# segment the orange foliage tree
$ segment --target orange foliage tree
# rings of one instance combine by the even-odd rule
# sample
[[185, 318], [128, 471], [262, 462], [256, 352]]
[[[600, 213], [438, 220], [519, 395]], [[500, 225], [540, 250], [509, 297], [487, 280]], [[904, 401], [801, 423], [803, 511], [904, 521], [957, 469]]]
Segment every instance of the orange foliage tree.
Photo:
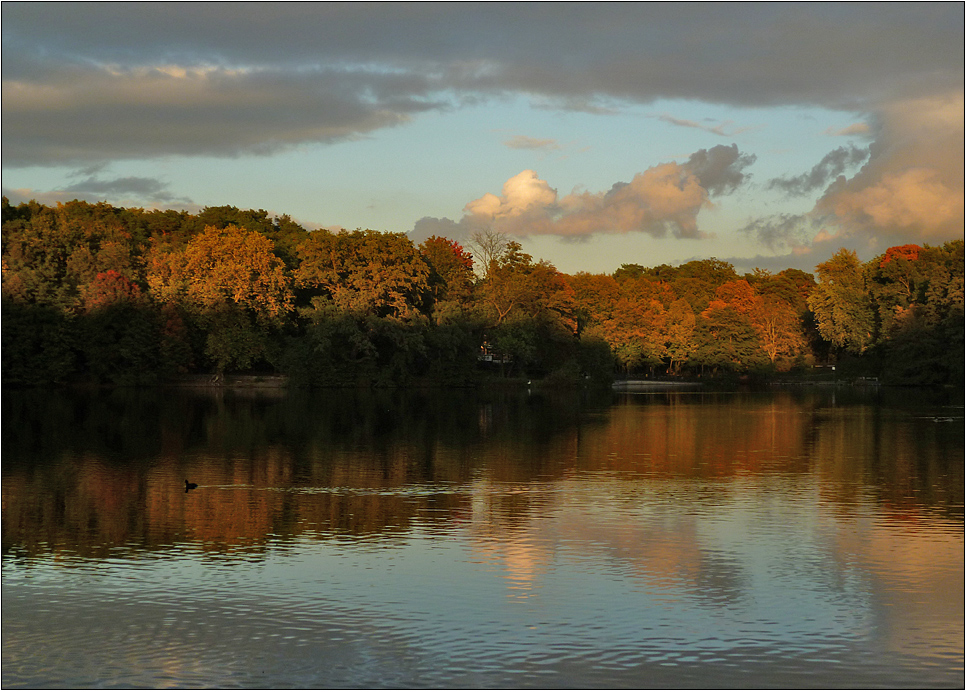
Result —
[[191, 240], [185, 250], [183, 260], [186, 296], [189, 303], [205, 310], [218, 309], [226, 305], [234, 305], [247, 310], [260, 321], [269, 322], [276, 321], [292, 308], [292, 296], [283, 261], [273, 253], [273, 243], [260, 233], [230, 225], [220, 229], [210, 226]]
[[206, 329], [206, 353], [214, 362], [219, 373], [230, 367], [247, 369], [265, 355], [270, 329], [281, 326], [283, 317], [292, 309], [292, 294], [283, 261], [274, 254], [272, 242], [260, 233], [229, 225], [223, 228], [207, 226], [203, 232], [193, 237], [182, 254], [172, 252], [168, 255], [170, 275], [180, 280], [176, 288], [183, 290], [184, 301]]
[[335, 233], [320, 229], [310, 234], [309, 238], [297, 247], [301, 263], [295, 274], [297, 285], [317, 292], [317, 297], [339, 309], [355, 313], [402, 318], [416, 316], [429, 286], [430, 269], [408, 237], [401, 233], [383, 233], [371, 230]]

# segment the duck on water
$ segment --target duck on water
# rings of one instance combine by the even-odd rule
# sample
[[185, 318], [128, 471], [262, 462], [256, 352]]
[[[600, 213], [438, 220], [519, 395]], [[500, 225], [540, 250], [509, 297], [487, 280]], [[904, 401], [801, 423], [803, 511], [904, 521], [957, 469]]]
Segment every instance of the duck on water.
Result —
[[193, 483], [189, 482], [186, 478], [185, 483], [185, 491], [186, 493], [191, 490], [195, 489], [199, 486], [195, 483]]

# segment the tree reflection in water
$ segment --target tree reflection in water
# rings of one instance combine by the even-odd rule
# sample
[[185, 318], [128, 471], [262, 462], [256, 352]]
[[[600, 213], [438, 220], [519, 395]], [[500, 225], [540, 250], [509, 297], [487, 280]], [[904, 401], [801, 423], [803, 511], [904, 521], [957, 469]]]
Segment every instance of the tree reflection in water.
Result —
[[[3, 411], [3, 552], [5, 585], [20, 575], [6, 567], [42, 570], [52, 562], [77, 569], [155, 558], [161, 566], [195, 555], [233, 571], [231, 579], [245, 582], [243, 565], [259, 564], [274, 574], [287, 559], [316, 566], [276, 582], [282, 592], [312, 575], [353, 568], [323, 589], [345, 589], [352, 603], [363, 597], [360, 567], [380, 573], [378, 599], [406, 602], [431, 585], [447, 609], [417, 600], [407, 606], [435, 621], [463, 614], [452, 630], [479, 627], [470, 637], [496, 637], [490, 628], [519, 612], [541, 614], [525, 627], [552, 637], [614, 637], [613, 664], [645, 665], [633, 642], [675, 635], [662, 654], [680, 662], [725, 656], [744, 640], [807, 648], [820, 641], [869, 641], [890, 654], [946, 662], [963, 640], [963, 430], [963, 401], [946, 392], [813, 390], [728, 393], [671, 391], [646, 393], [411, 391], [191, 391], [5, 392]], [[324, 606], [314, 592], [293, 595], [308, 608]], [[604, 666], [590, 643], [585, 665]], [[5, 617], [5, 665], [9, 627], [29, 626]], [[470, 678], [416, 678], [433, 685]], [[186, 494], [186, 477], [200, 486]], [[507, 683], [524, 678], [486, 678]]]

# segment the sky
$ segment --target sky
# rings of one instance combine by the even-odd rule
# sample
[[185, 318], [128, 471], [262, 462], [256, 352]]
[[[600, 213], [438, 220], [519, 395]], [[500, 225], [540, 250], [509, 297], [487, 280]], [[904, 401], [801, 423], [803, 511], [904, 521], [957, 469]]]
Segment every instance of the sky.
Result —
[[415, 243], [435, 234], [465, 242], [477, 231], [492, 229], [520, 242], [525, 251], [565, 272], [610, 273], [627, 262], [650, 266], [717, 257], [741, 270], [813, 269], [843, 246], [867, 260], [900, 243], [937, 244], [964, 237], [964, 91], [965, 5], [961, 3], [218, 3], [70, 3], [2, 2], [2, 189], [11, 202], [105, 201], [117, 206], [189, 210], [226, 205], [287, 215], [309, 229], [363, 228], [408, 233]]

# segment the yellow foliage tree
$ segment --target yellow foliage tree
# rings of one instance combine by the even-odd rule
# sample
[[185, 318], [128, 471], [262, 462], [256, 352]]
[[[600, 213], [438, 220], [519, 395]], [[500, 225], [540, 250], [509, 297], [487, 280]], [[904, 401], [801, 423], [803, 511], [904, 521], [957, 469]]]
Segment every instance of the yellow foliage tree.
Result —
[[260, 233], [229, 225], [223, 228], [208, 227], [190, 241], [184, 252], [182, 273], [184, 278], [187, 302], [203, 310], [213, 310], [231, 304], [248, 309], [259, 322], [275, 322], [292, 308], [292, 295], [283, 260], [274, 254], [272, 241]]

